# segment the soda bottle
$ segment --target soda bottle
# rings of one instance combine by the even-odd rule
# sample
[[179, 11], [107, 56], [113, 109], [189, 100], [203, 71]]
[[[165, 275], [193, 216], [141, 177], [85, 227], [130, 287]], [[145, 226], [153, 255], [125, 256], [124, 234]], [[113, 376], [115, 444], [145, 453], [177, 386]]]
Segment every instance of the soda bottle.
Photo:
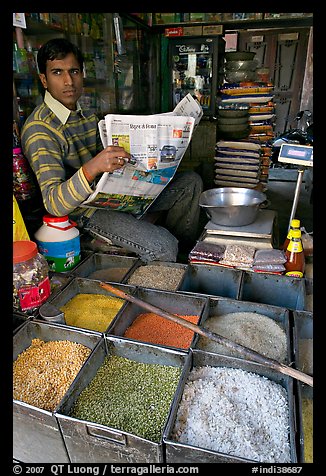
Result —
[[293, 230], [291, 236], [285, 255], [288, 261], [284, 264], [285, 268], [285, 275], [295, 277], [302, 278], [304, 273], [305, 263], [305, 258], [302, 243], [300, 230]]
[[292, 219], [290, 225], [287, 236], [283, 244], [282, 250], [286, 251], [291, 238], [292, 232], [295, 229], [299, 229], [300, 231], [300, 220], [298, 219]]

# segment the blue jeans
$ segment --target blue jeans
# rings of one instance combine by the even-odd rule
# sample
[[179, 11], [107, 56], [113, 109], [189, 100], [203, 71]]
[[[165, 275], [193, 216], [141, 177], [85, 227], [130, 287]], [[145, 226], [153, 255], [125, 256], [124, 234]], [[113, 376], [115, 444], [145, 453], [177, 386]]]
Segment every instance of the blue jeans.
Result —
[[196, 172], [178, 172], [171, 182], [165, 188], [150, 208], [150, 212], [162, 211], [167, 212], [164, 227], [140, 220], [127, 213], [100, 209], [96, 211], [91, 218], [78, 220], [78, 225], [85, 231], [104, 240], [109, 240], [113, 245], [120, 246], [136, 254], [146, 262], [157, 260], [175, 262], [177, 258], [178, 248], [178, 241], [190, 244], [196, 240], [197, 236], [200, 210], [199, 203], [199, 198], [203, 188], [203, 183], [201, 178]]

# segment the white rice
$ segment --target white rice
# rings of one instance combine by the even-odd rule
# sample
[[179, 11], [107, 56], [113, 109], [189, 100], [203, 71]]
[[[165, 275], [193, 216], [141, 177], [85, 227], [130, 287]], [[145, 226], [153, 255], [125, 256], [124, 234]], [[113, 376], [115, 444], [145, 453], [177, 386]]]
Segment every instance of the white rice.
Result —
[[291, 463], [289, 436], [289, 407], [285, 388], [273, 381], [257, 374], [234, 368], [201, 366], [193, 368], [188, 377], [178, 410], [175, 425], [172, 432], [172, 438], [177, 441], [197, 447], [251, 460], [269, 463]]
[[[223, 336], [239, 344], [249, 348], [267, 357], [283, 363], [287, 361], [287, 340], [285, 331], [274, 319], [262, 314], [251, 312], [235, 312], [222, 315], [214, 315], [210, 317], [203, 323], [203, 327], [210, 331]], [[205, 337], [200, 336], [197, 347], [205, 351], [219, 353], [239, 357], [243, 357], [239, 352], [229, 349], [225, 346]]]

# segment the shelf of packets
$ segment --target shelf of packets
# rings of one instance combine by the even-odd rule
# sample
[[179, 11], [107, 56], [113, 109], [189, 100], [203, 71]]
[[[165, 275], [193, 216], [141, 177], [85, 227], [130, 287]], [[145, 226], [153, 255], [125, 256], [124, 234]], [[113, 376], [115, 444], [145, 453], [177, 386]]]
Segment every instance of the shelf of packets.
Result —
[[259, 142], [251, 139], [235, 140], [224, 140], [222, 139], [216, 142], [215, 153], [215, 168], [214, 183], [219, 186], [223, 186], [253, 188], [257, 189], [260, 188], [261, 176], [261, 164], [262, 148]]
[[[233, 135], [233, 138], [244, 140], [256, 146], [246, 146], [245, 149], [254, 149], [259, 152], [260, 161], [259, 168], [259, 173], [255, 176], [256, 184], [260, 182], [266, 187], [268, 180], [269, 169], [271, 162], [272, 148], [271, 144], [274, 137], [275, 105], [274, 106], [273, 84], [269, 82], [257, 81], [232, 83], [226, 82], [221, 86], [220, 91], [221, 95], [218, 107], [218, 122], [223, 121], [222, 116], [227, 114], [224, 111], [231, 110], [241, 111], [247, 119], [246, 128], [238, 136]], [[231, 121], [229, 125], [220, 124], [222, 131], [219, 135], [220, 138], [231, 139], [230, 133], [224, 133], [225, 127], [231, 128]], [[254, 177], [253, 170], [246, 168], [248, 177]], [[242, 166], [249, 165], [246, 161]], [[233, 122], [237, 119], [234, 117]]]

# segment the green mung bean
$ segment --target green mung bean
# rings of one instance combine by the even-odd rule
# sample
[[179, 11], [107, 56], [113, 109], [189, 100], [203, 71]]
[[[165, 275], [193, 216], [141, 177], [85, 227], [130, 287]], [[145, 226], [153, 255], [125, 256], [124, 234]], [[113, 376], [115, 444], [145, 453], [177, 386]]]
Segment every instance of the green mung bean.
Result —
[[160, 441], [164, 427], [181, 372], [181, 368], [165, 365], [140, 363], [120, 356], [112, 355], [105, 358], [103, 363], [98, 370], [94, 378], [82, 392], [77, 399], [72, 409], [71, 416], [76, 418], [94, 422], [128, 432], [155, 442]]

